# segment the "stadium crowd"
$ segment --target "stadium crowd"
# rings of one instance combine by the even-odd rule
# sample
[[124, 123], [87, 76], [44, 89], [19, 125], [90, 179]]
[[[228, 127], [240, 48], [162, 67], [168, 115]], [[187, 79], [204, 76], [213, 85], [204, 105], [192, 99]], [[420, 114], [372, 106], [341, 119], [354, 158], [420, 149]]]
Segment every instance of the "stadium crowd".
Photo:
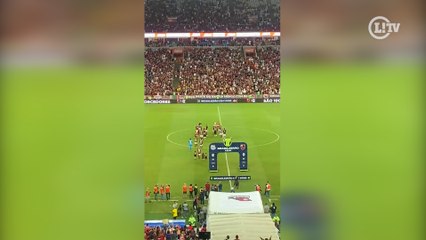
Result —
[[190, 46], [226, 46], [280, 46], [280, 38], [196, 38], [192, 39], [186, 38], [181, 38], [179, 39], [145, 39], [145, 47], [167, 47]]
[[193, 32], [234, 31], [279, 31], [280, 26], [279, 19], [279, 0], [181, 0], [166, 0], [162, 1], [154, 0], [145, 0], [145, 32]]
[[[145, 95], [158, 95], [169, 96], [175, 93], [178, 95], [213, 95], [258, 94], [279, 94], [280, 82], [280, 73], [279, 69], [280, 65], [280, 53], [278, 47], [265, 46], [261, 47], [257, 46], [255, 54], [247, 55], [241, 47], [219, 47], [185, 48], [182, 59], [178, 61], [173, 55], [172, 50], [165, 48], [152, 49], [148, 48], [145, 52]], [[177, 80], [178, 84], [175, 92], [173, 89], [173, 79]]]
[[156, 49], [155, 51], [145, 50], [145, 94], [148, 95], [158, 94], [161, 95], [170, 95], [174, 92], [172, 86], [174, 67], [174, 60], [169, 49], [161, 48], [163, 49]]
[[187, 225], [182, 227], [180, 226], [175, 226], [167, 224], [161, 226], [153, 227], [145, 226], [145, 240], [195, 240], [199, 239], [198, 234], [200, 232], [207, 232], [206, 225], [204, 225], [198, 228], [192, 225]]

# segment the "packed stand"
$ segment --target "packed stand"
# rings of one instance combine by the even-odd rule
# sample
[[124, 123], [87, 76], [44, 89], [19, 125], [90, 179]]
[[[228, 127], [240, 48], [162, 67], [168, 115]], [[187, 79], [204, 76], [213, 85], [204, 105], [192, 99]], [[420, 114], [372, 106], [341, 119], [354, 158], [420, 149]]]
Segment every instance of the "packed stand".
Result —
[[145, 0], [145, 32], [216, 32], [263, 31], [279, 31], [280, 27], [279, 18], [280, 14], [279, 5], [279, 0], [260, 0], [258, 1], [252, 0], [166, 0], [162, 1], [154, 0]]
[[187, 38], [173, 39], [145, 39], [145, 47], [149, 48], [156, 47], [174, 47], [193, 46], [202, 47], [221, 46], [225, 47], [232, 46], [280, 46], [280, 37], [274, 38], [197, 38], [191, 39]]
[[153, 227], [145, 226], [145, 240], [194, 240], [199, 239], [199, 232], [206, 232], [207, 230], [205, 225], [198, 228], [194, 226], [190, 225], [184, 226], [183, 227], [170, 225], [166, 224], [162, 226]]
[[149, 50], [145, 51], [145, 95], [172, 95], [173, 91], [173, 84], [174, 62], [175, 60], [172, 55], [170, 50], [166, 48], [161, 48], [154, 51]]
[[[145, 72], [147, 80], [145, 83], [145, 95], [156, 95], [169, 96], [175, 93], [179, 95], [234, 95], [257, 94], [279, 94], [280, 83], [279, 74], [280, 53], [278, 47], [257, 47], [256, 54], [252, 56], [245, 56], [244, 50], [240, 47], [228, 48], [211, 48], [185, 48], [184, 55], [180, 62], [175, 61], [171, 50], [162, 48], [146, 50], [145, 59], [146, 63], [145, 68]], [[173, 92], [173, 78], [179, 79], [177, 88]]]

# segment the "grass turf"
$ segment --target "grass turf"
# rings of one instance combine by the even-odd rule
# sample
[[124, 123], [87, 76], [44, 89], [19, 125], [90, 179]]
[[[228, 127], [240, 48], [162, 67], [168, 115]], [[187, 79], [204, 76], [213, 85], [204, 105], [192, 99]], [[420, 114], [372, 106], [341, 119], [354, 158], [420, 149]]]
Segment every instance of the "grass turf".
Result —
[[[154, 184], [171, 184], [171, 198], [180, 202], [188, 199], [182, 199], [181, 187], [183, 183], [196, 184], [201, 188], [208, 181], [210, 176], [228, 176], [228, 171], [225, 158], [228, 157], [230, 175], [249, 175], [253, 179], [245, 181], [240, 181], [240, 191], [255, 191], [254, 184], [260, 184], [263, 190], [267, 180], [272, 184], [271, 201], [279, 205], [280, 174], [279, 169], [279, 126], [280, 122], [279, 111], [279, 104], [210, 104], [206, 105], [198, 104], [189, 104], [185, 105], [145, 105], [144, 148], [144, 184], [152, 191]], [[239, 172], [238, 153], [231, 153], [226, 155], [222, 153], [218, 155], [218, 173], [210, 173], [208, 167], [208, 160], [194, 159], [193, 152], [188, 149], [187, 142], [189, 138], [193, 138], [194, 126], [199, 122], [209, 125], [209, 134], [203, 146], [203, 151], [207, 152], [209, 144], [213, 142], [221, 142], [220, 136], [214, 137], [211, 131], [212, 126], [215, 121], [220, 122], [227, 130], [227, 136], [232, 137], [232, 141], [245, 141], [248, 145], [248, 172]], [[154, 201], [145, 205], [145, 219], [156, 219], [171, 218], [172, 201]], [[230, 192], [230, 181], [223, 181], [223, 191]], [[263, 196], [264, 202], [269, 200]]]

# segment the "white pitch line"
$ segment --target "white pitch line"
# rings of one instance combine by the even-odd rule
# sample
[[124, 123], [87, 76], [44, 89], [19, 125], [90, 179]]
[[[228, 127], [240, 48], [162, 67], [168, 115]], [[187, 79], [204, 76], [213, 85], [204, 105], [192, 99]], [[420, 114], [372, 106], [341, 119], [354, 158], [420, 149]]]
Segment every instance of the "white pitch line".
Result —
[[[227, 153], [225, 152], [226, 165], [227, 165], [228, 176], [230, 176], [230, 170], [229, 166]], [[231, 179], [230, 181], [229, 179], [230, 189], [232, 188], [231, 181]]]
[[188, 146], [183, 144], [178, 143], [171, 140], [170, 137], [171, 136], [179, 132], [182, 132], [190, 130], [191, 129], [180, 129], [182, 130], [178, 130], [170, 133], [166, 136], [166, 140], [171, 143], [176, 145], [179, 146], [186, 148], [188, 148]]
[[[230, 174], [230, 170], [229, 165], [228, 156], [226, 152], [225, 153], [226, 164], [227, 168], [228, 176], [232, 176]], [[217, 106], [218, 114], [219, 118], [219, 122], [222, 127], [222, 122], [220, 110], [219, 106]], [[231, 180], [229, 180], [230, 190], [232, 187]]]
[[217, 106], [218, 113], [219, 119], [219, 123], [222, 125], [221, 115], [219, 106]]

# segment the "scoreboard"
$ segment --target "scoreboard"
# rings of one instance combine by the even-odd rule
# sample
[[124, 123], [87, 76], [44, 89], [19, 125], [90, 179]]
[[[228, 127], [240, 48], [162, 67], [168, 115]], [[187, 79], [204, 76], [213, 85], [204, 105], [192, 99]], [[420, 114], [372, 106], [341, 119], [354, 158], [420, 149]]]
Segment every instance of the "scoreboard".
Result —
[[229, 146], [225, 146], [225, 143], [211, 143], [209, 146], [209, 171], [212, 172], [218, 172], [218, 162], [217, 155], [220, 153], [234, 152], [238, 152], [239, 154], [239, 165], [240, 171], [248, 171], [248, 147], [247, 143], [243, 142], [232, 142]]

